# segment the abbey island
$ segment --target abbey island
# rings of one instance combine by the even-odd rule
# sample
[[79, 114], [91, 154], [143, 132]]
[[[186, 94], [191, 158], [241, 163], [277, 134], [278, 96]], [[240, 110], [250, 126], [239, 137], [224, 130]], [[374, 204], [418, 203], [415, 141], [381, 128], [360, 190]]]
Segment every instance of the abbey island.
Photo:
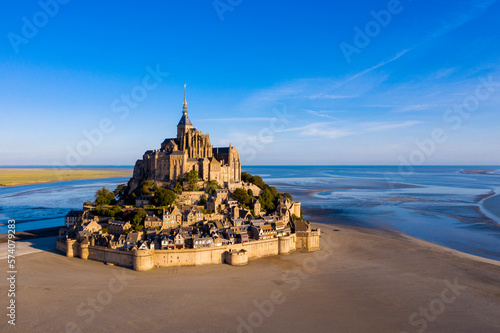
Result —
[[239, 154], [235, 147], [226, 147], [216, 148], [211, 145], [209, 135], [195, 129], [188, 116], [186, 97], [186, 91], [184, 91], [184, 100], [182, 116], [177, 126], [177, 137], [165, 139], [158, 150], [150, 150], [145, 153], [142, 160], [138, 160], [135, 165], [133, 176], [128, 185], [133, 191], [143, 180], [151, 180], [163, 182], [173, 182], [186, 176], [189, 171], [194, 170], [198, 173], [199, 178], [205, 181], [215, 181], [221, 185], [228, 183], [236, 183], [241, 181], [241, 164]]
[[72, 211], [65, 217], [65, 227], [60, 230], [56, 248], [68, 256], [100, 261], [110, 265], [129, 267], [139, 271], [149, 270], [155, 267], [167, 267], [226, 263], [234, 266], [247, 264], [249, 260], [267, 256], [288, 254], [297, 250], [312, 251], [319, 249], [320, 230], [312, 230], [309, 222], [302, 218], [301, 202], [294, 201], [290, 194], [278, 192], [276, 188], [268, 185], [258, 176], [242, 172], [239, 154], [235, 147], [214, 147], [210, 141], [210, 137], [195, 128], [188, 116], [185, 88], [184, 100], [181, 118], [177, 126], [177, 137], [165, 139], [159, 149], [146, 151], [142, 158], [135, 163], [132, 177], [127, 184], [119, 185], [113, 192], [104, 187], [96, 192], [94, 201], [88, 200], [83, 206], [83, 210]]

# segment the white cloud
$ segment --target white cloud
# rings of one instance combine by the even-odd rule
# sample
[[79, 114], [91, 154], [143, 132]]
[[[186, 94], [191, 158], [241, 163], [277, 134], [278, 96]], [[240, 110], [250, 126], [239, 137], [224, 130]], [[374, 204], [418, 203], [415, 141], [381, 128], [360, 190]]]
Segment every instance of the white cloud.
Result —
[[200, 119], [196, 121], [199, 122], [232, 122], [251, 121], [269, 121], [275, 118], [267, 117], [248, 117], [246, 118], [212, 118]]
[[413, 121], [393, 122], [368, 122], [341, 126], [340, 122], [316, 122], [308, 124], [304, 126], [286, 129], [276, 132], [298, 132], [300, 136], [309, 137], [315, 136], [316, 137], [323, 137], [331, 139], [357, 135], [361, 135], [367, 133], [378, 132], [413, 126], [421, 123], [422, 122], [411, 120]]

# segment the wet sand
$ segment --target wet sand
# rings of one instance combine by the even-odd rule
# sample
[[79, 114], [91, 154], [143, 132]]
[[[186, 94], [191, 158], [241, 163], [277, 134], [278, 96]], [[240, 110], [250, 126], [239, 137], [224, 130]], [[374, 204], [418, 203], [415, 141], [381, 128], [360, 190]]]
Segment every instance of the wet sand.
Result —
[[[15, 236], [15, 240], [18, 241], [28, 240], [40, 238], [51, 237], [57, 237], [59, 230], [62, 226], [60, 227], [56, 227], [24, 231], [16, 232]], [[9, 236], [8, 232], [0, 235], [0, 244], [8, 242]]]
[[[15, 328], [8, 326], [5, 317], [0, 324], [0, 332], [60, 332], [77, 327], [83, 332], [163, 332], [167, 331], [190, 332], [416, 332], [419, 328], [429, 332], [489, 332], [500, 331], [500, 262], [479, 258], [388, 231], [341, 226], [322, 225], [322, 250], [312, 253], [297, 253], [252, 261], [245, 267], [234, 267], [226, 265], [155, 269], [148, 272], [139, 272], [44, 251], [18, 257], [17, 324]], [[2, 279], [0, 286], [3, 304], [6, 304], [7, 279]], [[6, 266], [6, 260], [0, 260], [0, 265]]]

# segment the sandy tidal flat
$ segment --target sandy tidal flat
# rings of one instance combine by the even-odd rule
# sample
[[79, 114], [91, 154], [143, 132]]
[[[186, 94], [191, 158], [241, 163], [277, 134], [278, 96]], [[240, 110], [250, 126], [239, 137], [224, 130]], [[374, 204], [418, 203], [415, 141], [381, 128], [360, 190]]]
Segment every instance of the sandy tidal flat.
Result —
[[69, 169], [47, 168], [0, 168], [0, 186], [15, 186], [62, 181], [73, 180], [107, 178], [132, 176], [132, 170], [120, 168], [114, 169]]
[[[298, 253], [252, 261], [245, 267], [234, 267], [226, 265], [156, 269], [146, 272], [138, 272], [97, 262], [65, 257], [59, 253], [43, 252], [18, 257], [17, 324], [15, 329], [3, 320], [0, 324], [1, 332], [163, 332], [167, 331], [188, 332], [418, 332], [500, 332], [500, 266], [498, 262], [467, 255], [422, 241], [386, 231], [321, 225], [323, 250], [312, 253]], [[0, 292], [5, 300], [7, 286], [5, 278], [0, 285]], [[6, 265], [6, 260], [0, 260], [0, 265]]]

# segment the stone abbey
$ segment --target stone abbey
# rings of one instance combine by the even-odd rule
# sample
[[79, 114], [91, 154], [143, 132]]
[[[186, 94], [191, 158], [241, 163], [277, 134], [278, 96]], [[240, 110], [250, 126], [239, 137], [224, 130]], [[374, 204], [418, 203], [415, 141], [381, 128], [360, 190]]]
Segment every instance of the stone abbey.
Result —
[[133, 177], [128, 184], [132, 191], [142, 182], [146, 180], [174, 183], [181, 177], [185, 177], [190, 170], [196, 170], [200, 179], [204, 181], [216, 181], [222, 186], [241, 181], [241, 164], [239, 154], [236, 148], [231, 146], [218, 148], [211, 145], [209, 135], [195, 129], [188, 116], [186, 97], [186, 92], [184, 92], [183, 114], [177, 126], [177, 137], [164, 139], [160, 149], [146, 151], [142, 160], [137, 161], [134, 168]]

